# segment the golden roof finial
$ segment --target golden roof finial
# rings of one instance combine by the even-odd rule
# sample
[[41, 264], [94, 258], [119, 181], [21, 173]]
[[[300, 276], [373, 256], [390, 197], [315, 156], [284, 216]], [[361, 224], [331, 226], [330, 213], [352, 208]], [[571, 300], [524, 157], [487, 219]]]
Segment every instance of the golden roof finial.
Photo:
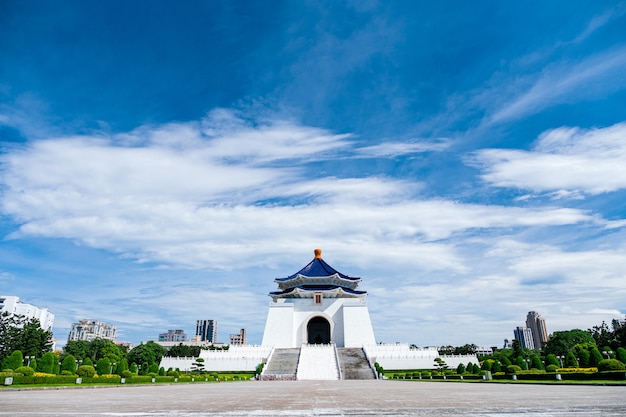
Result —
[[321, 259], [322, 258], [321, 253], [322, 253], [322, 249], [316, 248], [318, 249], [314, 249], [315, 258], [317, 259]]

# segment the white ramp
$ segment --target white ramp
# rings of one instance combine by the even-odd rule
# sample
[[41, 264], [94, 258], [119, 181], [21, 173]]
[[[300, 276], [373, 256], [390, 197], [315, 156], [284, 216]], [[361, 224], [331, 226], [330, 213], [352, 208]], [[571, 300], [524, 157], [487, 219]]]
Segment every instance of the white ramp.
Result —
[[335, 347], [333, 344], [324, 344], [322, 345], [302, 345], [297, 372], [297, 380], [339, 380], [340, 376]]

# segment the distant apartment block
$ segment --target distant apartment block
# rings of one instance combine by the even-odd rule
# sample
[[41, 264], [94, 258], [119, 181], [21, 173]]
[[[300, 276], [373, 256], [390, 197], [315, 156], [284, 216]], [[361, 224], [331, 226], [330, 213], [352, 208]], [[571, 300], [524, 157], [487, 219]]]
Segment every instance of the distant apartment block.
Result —
[[92, 321], [89, 319], [83, 319], [77, 323], [73, 323], [68, 337], [68, 341], [82, 340], [91, 341], [99, 338], [109, 340], [115, 342], [117, 338], [117, 331], [115, 326], [99, 321]]
[[231, 334], [229, 338], [229, 344], [232, 345], [246, 345], [247, 343], [246, 334], [246, 330], [242, 328], [238, 334]]
[[167, 333], [163, 333], [159, 334], [158, 340], [161, 342], [185, 342], [188, 340], [187, 335], [181, 328], [176, 330], [168, 330]]
[[526, 325], [531, 331], [535, 348], [536, 349], [542, 349], [543, 345], [548, 341], [548, 334], [546, 324], [544, 319], [540, 317], [539, 313], [535, 311], [530, 311], [527, 316]]
[[514, 331], [514, 338], [518, 341], [521, 348], [531, 349], [535, 349], [532, 333], [530, 329], [522, 326], [518, 326]]
[[204, 342], [217, 343], [217, 320], [197, 320], [196, 324], [195, 339]]
[[10, 315], [20, 315], [25, 317], [28, 319], [37, 319], [40, 323], [41, 328], [46, 331], [48, 331], [52, 329], [54, 322], [54, 315], [46, 308], [42, 308], [29, 304], [20, 301], [17, 296], [0, 296], [0, 314], [7, 312]]

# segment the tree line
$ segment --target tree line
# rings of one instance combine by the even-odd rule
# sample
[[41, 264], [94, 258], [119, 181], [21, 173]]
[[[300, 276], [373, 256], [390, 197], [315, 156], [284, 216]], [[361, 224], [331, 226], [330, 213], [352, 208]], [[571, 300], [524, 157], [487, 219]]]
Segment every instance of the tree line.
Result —
[[29, 319], [20, 315], [11, 315], [5, 312], [0, 315], [0, 371], [10, 370], [30, 374], [37, 372], [60, 375], [64, 374], [71, 375], [78, 374], [80, 367], [89, 374], [91, 369], [101, 375], [108, 374], [122, 375], [127, 372], [143, 375], [153, 373], [163, 375], [165, 371], [158, 367], [163, 356], [188, 357], [200, 357], [201, 347], [179, 344], [168, 349], [152, 341], [137, 346], [131, 349], [105, 339], [68, 341], [62, 351], [52, 351], [53, 339], [52, 332], [41, 329], [39, 321], [33, 318]]
[[[554, 332], [541, 349], [528, 349], [522, 348], [517, 340], [513, 341], [512, 348], [495, 349], [491, 355], [480, 355], [481, 369], [495, 372], [504, 372], [512, 370], [544, 370], [553, 371], [560, 368], [597, 368], [601, 370], [621, 370], [626, 369], [626, 321], [613, 320], [610, 327], [606, 322], [587, 330], [576, 329]], [[476, 353], [476, 345], [465, 345], [460, 347], [445, 346], [439, 349], [439, 354], [459, 354]]]

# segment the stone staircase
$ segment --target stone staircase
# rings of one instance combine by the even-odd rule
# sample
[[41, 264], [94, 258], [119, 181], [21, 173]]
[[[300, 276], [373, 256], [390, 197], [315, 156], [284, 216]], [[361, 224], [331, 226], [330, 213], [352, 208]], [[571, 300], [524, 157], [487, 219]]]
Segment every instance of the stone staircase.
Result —
[[354, 380], [375, 379], [376, 375], [369, 362], [362, 348], [337, 348], [338, 357], [342, 378], [348, 380]]
[[301, 349], [301, 353], [297, 371], [297, 380], [339, 380], [340, 376], [334, 344], [312, 344], [310, 345], [303, 345]]
[[264, 368], [260, 378], [262, 380], [295, 380], [300, 356], [300, 348], [283, 348], [281, 349], [275, 349], [269, 361]]

